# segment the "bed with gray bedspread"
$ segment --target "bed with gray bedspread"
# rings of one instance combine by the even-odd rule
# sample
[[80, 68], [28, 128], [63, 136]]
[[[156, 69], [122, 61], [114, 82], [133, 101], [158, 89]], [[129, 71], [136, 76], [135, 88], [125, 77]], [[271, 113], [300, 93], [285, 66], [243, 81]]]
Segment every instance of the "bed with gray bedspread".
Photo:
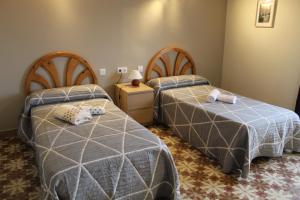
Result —
[[[86, 85], [71, 87], [50, 89], [36, 92], [27, 97], [24, 111], [21, 118], [18, 134], [29, 144], [34, 148], [41, 182], [43, 199], [169, 199], [180, 199], [178, 174], [172, 156], [167, 147], [162, 141], [115, 106], [103, 89], [96, 85]], [[53, 110], [63, 103], [75, 105], [94, 105], [106, 107], [106, 115], [95, 116], [92, 121], [78, 126], [71, 125], [53, 117]]]
[[[215, 103], [206, 103], [207, 94], [215, 87], [209, 85], [208, 81], [201, 76], [189, 75], [182, 76], [151, 79], [147, 84], [155, 89], [155, 116], [158, 121], [171, 127], [178, 136], [200, 150], [207, 155], [218, 160], [221, 165], [224, 172], [229, 172], [238, 169], [242, 169], [242, 177], [247, 177], [250, 169], [250, 164], [253, 159], [260, 156], [273, 157], [277, 157], [282, 155], [284, 150], [291, 152], [300, 152], [300, 123], [299, 116], [295, 113], [289, 110], [245, 97], [237, 95], [237, 104], [229, 104], [216, 101]], [[232, 94], [231, 93], [220, 89], [222, 93]]]

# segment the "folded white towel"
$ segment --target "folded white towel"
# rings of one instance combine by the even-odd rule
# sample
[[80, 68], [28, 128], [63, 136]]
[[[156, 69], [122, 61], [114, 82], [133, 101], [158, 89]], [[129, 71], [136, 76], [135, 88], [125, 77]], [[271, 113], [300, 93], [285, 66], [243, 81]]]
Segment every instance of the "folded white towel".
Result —
[[92, 115], [101, 115], [105, 114], [105, 108], [100, 106], [89, 106], [83, 105], [78, 107], [81, 109], [87, 109], [91, 114]]
[[54, 117], [63, 120], [72, 124], [77, 125], [84, 123], [91, 120], [92, 118], [89, 108], [90, 107], [81, 108], [83, 107], [76, 107], [72, 105], [60, 105], [62, 106], [58, 106], [54, 112]]
[[101, 115], [105, 114], [105, 108], [100, 106], [91, 106], [90, 109], [90, 113], [93, 115]]
[[228, 103], [235, 104], [237, 100], [237, 97], [233, 95], [220, 94], [217, 99], [219, 101], [225, 102]]
[[221, 94], [219, 90], [218, 89], [214, 89], [210, 91], [207, 97], [207, 101], [211, 103], [215, 102], [220, 94]]

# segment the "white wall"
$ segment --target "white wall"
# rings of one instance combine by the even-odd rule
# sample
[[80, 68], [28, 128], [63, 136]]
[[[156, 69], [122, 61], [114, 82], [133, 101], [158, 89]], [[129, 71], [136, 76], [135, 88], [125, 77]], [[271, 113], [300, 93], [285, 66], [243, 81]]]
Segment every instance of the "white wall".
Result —
[[100, 83], [107, 91], [112, 92], [112, 86], [117, 80], [116, 67], [121, 65], [134, 66], [141, 64], [145, 66], [154, 53], [167, 45], [174, 44], [187, 50], [194, 58], [199, 73], [207, 77], [216, 85], [220, 85], [223, 51], [226, 11], [226, 0], [23, 0], [0, 0], [0, 68], [1, 72], [0, 83], [0, 130], [12, 129], [17, 127], [17, 119], [23, 105], [24, 98], [23, 93], [24, 76], [30, 66], [36, 59], [50, 51], [61, 50], [71, 51], [80, 54], [93, 64], [96, 71], [101, 67], [107, 67], [108, 75], [100, 78]]
[[222, 87], [240, 94], [294, 110], [295, 107], [296, 97], [300, 83], [300, 0], [278, 0], [278, 5], [274, 28], [256, 28], [255, 23], [257, 0], [228, 0], [227, 8], [226, 31], [224, 53], [222, 79]]

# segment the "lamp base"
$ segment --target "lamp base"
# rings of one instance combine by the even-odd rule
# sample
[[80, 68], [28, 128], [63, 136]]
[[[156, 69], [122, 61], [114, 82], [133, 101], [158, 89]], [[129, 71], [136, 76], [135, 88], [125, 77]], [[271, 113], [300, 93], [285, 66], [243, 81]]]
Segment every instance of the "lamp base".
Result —
[[137, 79], [133, 79], [131, 83], [133, 85], [131, 86], [139, 87], [140, 81]]

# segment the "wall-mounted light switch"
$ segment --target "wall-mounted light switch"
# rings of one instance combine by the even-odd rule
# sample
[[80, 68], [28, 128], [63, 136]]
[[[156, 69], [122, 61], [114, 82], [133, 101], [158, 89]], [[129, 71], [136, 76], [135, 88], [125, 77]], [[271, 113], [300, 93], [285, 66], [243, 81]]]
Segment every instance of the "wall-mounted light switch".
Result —
[[99, 69], [99, 73], [101, 76], [105, 76], [106, 74], [106, 69], [105, 68], [101, 68]]
[[138, 65], [138, 71], [141, 73], [143, 73], [143, 65]]

